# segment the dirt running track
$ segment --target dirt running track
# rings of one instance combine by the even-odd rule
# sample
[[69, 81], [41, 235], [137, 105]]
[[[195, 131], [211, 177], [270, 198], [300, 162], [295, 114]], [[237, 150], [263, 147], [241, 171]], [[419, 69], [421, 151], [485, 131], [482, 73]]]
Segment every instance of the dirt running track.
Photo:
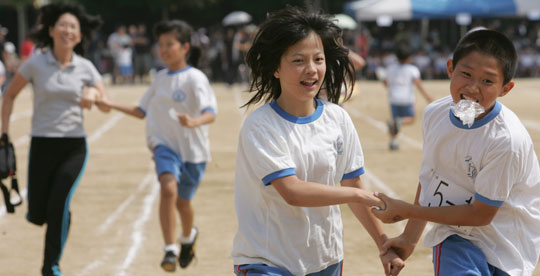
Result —
[[[71, 206], [72, 218], [70, 233], [60, 265], [64, 275], [172, 275], [162, 271], [159, 264], [163, 255], [163, 246], [157, 213], [159, 190], [149, 152], [145, 147], [144, 121], [122, 115], [117, 112], [103, 114], [94, 109], [85, 114], [85, 128], [87, 132], [90, 154], [85, 174], [73, 198]], [[248, 99], [240, 86], [229, 88], [221, 84], [213, 84], [220, 106], [216, 122], [211, 127], [211, 143], [213, 160], [209, 165], [203, 182], [194, 200], [196, 215], [195, 221], [200, 230], [196, 262], [185, 270], [176, 270], [177, 275], [233, 275], [230, 254], [236, 223], [233, 198], [235, 153], [238, 133], [245, 114], [237, 108]], [[419, 116], [415, 124], [404, 128], [399, 140], [401, 148], [398, 152], [389, 152], [385, 122], [389, 115], [386, 93], [380, 82], [358, 82], [356, 97], [345, 105], [356, 125], [365, 154], [367, 172], [363, 177], [364, 182], [371, 190], [382, 191], [412, 202], [414, 197], [421, 158], [421, 142], [420, 119], [425, 102], [421, 97], [417, 99], [416, 111]], [[2, 201], [0, 205], [0, 275], [39, 275], [43, 254], [44, 228], [29, 224], [25, 219], [26, 205], [18, 208], [15, 214], [6, 214]], [[345, 229], [345, 248], [344, 275], [384, 275], [374, 243], [346, 206], [342, 206]], [[536, 152], [540, 154], [540, 80], [517, 80], [514, 90], [501, 101], [515, 111], [526, 125], [536, 145]], [[26, 191], [28, 140], [32, 99], [30, 89], [26, 88], [17, 99], [10, 130], [10, 137], [16, 143], [21, 188]], [[419, 246], [400, 275], [433, 275], [430, 250]], [[115, 101], [136, 104], [147, 86], [131, 86], [109, 86], [108, 90]], [[448, 81], [425, 82], [426, 89], [438, 98], [448, 95]], [[385, 229], [391, 236], [399, 234], [405, 224], [385, 225]], [[533, 275], [540, 276], [540, 267]]]

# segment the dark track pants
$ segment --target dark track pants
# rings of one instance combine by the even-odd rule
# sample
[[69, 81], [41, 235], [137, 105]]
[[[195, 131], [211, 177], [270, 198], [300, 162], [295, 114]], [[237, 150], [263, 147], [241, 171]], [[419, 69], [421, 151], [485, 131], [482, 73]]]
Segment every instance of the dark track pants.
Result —
[[42, 270], [42, 275], [61, 275], [58, 265], [67, 238], [70, 222], [70, 213], [69, 208], [72, 197], [84, 171], [88, 155], [86, 139], [84, 137], [78, 138], [56, 138], [32, 137], [29, 157], [28, 180], [28, 208], [27, 221], [39, 225], [47, 224], [43, 265]]

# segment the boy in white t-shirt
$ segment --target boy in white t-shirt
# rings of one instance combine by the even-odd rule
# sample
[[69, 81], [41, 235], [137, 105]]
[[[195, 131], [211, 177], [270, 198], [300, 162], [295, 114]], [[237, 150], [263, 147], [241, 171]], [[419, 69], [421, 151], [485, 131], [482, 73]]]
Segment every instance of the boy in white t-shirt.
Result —
[[401, 235], [386, 242], [385, 247], [397, 249], [401, 257], [405, 259], [411, 254], [427, 222], [434, 222], [433, 228], [426, 235], [424, 245], [433, 248], [434, 275], [532, 275], [540, 254], [540, 169], [531, 138], [517, 116], [496, 99], [510, 92], [514, 85], [512, 78], [515, 71], [517, 56], [513, 43], [502, 34], [489, 30], [478, 30], [465, 35], [458, 44], [452, 57], [447, 63], [451, 95], [436, 101], [425, 109], [422, 126], [424, 142], [423, 159], [419, 177], [419, 184], [414, 205], [390, 198], [383, 194], [378, 195], [386, 204], [386, 209], [372, 212], [386, 223], [409, 219], [406, 229]]
[[[100, 103], [141, 119], [146, 117], [146, 132], [148, 146], [153, 153], [157, 174], [161, 187], [160, 207], [159, 211], [161, 227], [165, 245], [164, 249], [165, 253], [161, 266], [166, 271], [171, 272], [175, 271], [177, 257], [181, 268], [186, 268], [195, 256], [194, 247], [199, 231], [194, 225], [194, 213], [191, 202], [205, 172], [206, 163], [210, 161], [210, 155], [208, 134], [209, 126], [215, 119], [217, 111], [217, 104], [214, 93], [206, 76], [199, 70], [188, 64], [196, 65], [196, 59], [190, 56], [192, 29], [186, 22], [178, 20], [159, 22], [154, 31], [158, 41], [158, 54], [167, 68], [159, 72], [138, 106], [127, 106], [104, 102]], [[176, 215], [175, 208], [180, 214], [182, 233], [179, 239], [181, 249], [174, 242], [176, 227]]]
[[389, 65], [386, 71], [386, 78], [383, 82], [388, 91], [392, 119], [388, 121], [389, 132], [391, 140], [389, 147], [392, 150], [397, 150], [399, 147], [396, 139], [402, 124], [413, 124], [415, 117], [414, 109], [415, 97], [413, 86], [414, 84], [428, 102], [432, 102], [432, 99], [423, 87], [420, 72], [416, 66], [411, 64], [412, 60], [411, 55], [412, 53], [410, 49], [404, 45], [400, 45], [395, 52], [397, 58], [399, 62]]

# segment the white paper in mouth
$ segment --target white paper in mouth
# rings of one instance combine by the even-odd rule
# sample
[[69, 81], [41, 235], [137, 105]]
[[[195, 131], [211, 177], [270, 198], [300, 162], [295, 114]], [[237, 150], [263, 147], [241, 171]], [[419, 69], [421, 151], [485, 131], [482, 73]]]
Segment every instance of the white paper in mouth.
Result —
[[174, 108], [170, 108], [168, 112], [170, 117], [175, 121], [179, 121], [177, 112], [176, 111]]
[[485, 112], [484, 108], [476, 102], [467, 99], [463, 99], [456, 103], [451, 103], [451, 109], [455, 116], [459, 118], [462, 121], [463, 125], [467, 125], [470, 128], [474, 122], [475, 118]]

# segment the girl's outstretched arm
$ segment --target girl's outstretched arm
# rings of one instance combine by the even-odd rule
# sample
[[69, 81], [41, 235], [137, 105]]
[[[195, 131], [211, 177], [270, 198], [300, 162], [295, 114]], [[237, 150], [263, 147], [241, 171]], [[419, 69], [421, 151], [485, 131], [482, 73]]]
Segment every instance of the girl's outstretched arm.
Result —
[[314, 207], [341, 204], [352, 202], [357, 202], [366, 206], [375, 206], [383, 207], [382, 202], [373, 195], [373, 193], [354, 187], [345, 187], [331, 186], [313, 182], [309, 182], [301, 180], [295, 175], [290, 175], [273, 180], [271, 184], [285, 200], [289, 204], [294, 206], [309, 207]]

